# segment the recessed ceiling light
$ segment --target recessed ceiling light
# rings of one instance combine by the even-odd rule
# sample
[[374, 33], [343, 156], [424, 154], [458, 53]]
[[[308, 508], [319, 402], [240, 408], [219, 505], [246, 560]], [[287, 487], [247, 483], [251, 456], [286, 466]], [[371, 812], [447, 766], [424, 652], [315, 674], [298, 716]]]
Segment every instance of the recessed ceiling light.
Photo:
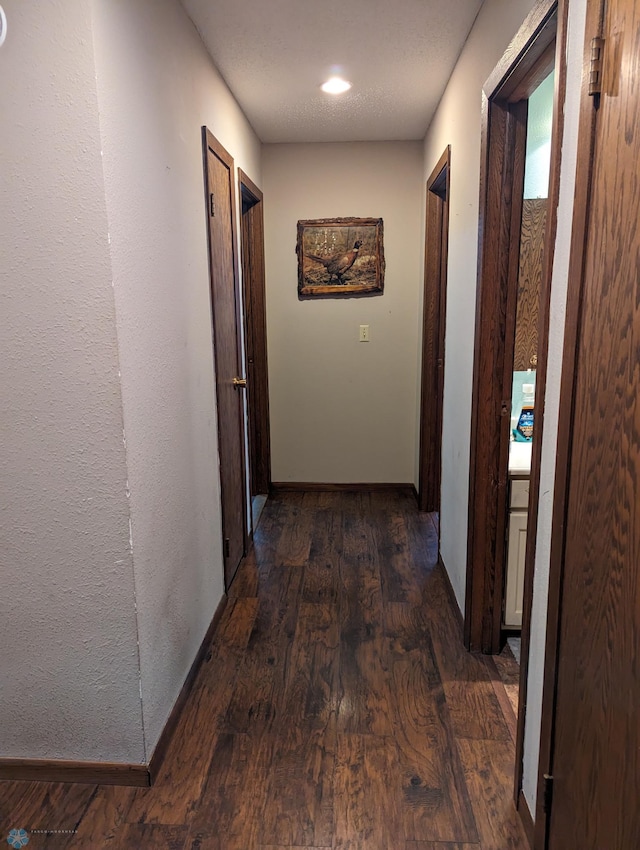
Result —
[[334, 94], [340, 94], [348, 91], [351, 87], [352, 84], [338, 77], [332, 77], [321, 86], [322, 90], [327, 93]]

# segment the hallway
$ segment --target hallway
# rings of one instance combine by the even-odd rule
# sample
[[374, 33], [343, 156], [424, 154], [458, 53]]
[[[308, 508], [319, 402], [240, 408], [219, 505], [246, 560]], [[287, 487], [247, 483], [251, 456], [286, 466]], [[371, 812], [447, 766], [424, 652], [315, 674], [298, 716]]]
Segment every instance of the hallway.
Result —
[[[463, 651], [458, 620], [437, 562], [437, 534], [432, 517], [418, 513], [412, 494], [380, 491], [368, 493], [320, 492], [279, 494], [269, 499], [255, 534], [255, 546], [236, 577], [210, 653], [200, 672], [156, 783], [152, 789], [0, 782], [0, 829], [25, 828], [30, 834], [29, 848], [146, 848], [180, 850], [282, 850], [287, 847], [386, 850], [519, 850], [528, 846], [512, 801], [513, 733], [487, 661]], [[36, 830], [77, 830], [46, 835]]]

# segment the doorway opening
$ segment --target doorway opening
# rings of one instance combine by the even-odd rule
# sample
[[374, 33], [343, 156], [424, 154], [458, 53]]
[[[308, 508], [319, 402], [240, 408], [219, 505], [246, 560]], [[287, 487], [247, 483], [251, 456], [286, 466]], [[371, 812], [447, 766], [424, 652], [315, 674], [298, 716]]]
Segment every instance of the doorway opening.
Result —
[[248, 448], [249, 490], [251, 501], [252, 527], [256, 527], [268, 495], [271, 483], [268, 373], [267, 354], [264, 243], [263, 193], [240, 168], [238, 176], [242, 208], [241, 225], [241, 253], [243, 288], [243, 314], [247, 381], [246, 412], [248, 427]]
[[[548, 339], [548, 318], [558, 193], [565, 74], [566, 10], [565, 0], [539, 0], [483, 87], [483, 107], [479, 255], [470, 458], [469, 517], [467, 551], [467, 580], [464, 634], [467, 648], [495, 655], [494, 668], [499, 673], [503, 646], [521, 630], [521, 646], [512, 641], [514, 659], [519, 653], [519, 670], [510, 676], [516, 692], [513, 707], [517, 711], [515, 797], [530, 835], [533, 827], [522, 803], [521, 787], [530, 621], [534, 569]], [[530, 432], [532, 409], [535, 428]]]

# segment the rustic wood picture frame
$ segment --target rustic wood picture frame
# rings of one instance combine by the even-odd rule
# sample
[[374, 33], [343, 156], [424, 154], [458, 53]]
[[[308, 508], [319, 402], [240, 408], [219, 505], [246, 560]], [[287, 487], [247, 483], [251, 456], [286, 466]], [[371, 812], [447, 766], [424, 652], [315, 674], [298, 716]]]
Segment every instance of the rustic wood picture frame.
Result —
[[297, 225], [298, 295], [300, 299], [320, 297], [347, 297], [383, 294], [385, 265], [383, 245], [383, 220], [379, 218], [328, 218], [313, 220], [300, 220]]

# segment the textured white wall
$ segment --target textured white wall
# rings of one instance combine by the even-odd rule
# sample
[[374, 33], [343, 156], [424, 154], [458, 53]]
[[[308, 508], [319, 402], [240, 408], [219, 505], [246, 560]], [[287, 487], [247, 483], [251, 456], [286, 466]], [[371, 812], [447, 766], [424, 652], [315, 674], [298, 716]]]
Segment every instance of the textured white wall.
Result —
[[142, 762], [144, 758], [138, 674], [132, 562], [129, 547], [129, 522], [113, 295], [109, 258], [89, 8], [85, 2], [43, 3], [32, 0], [2, 0], [8, 19], [8, 39], [0, 51], [2, 138], [0, 146], [0, 291], [2, 386], [2, 438], [0, 444], [0, 582], [0, 644], [2, 651], [0, 698], [0, 756]]
[[425, 166], [427, 176], [431, 172], [447, 144], [451, 144], [450, 215], [442, 461], [441, 535], [441, 552], [460, 606], [464, 608], [467, 532], [471, 406], [478, 245], [481, 103], [482, 86], [534, 4], [533, 0], [485, 0], [456, 66], [425, 140]]
[[567, 281], [574, 193], [579, 111], [586, 9], [586, 0], [570, 0], [567, 53], [567, 77], [558, 218], [551, 297], [547, 378], [538, 521], [528, 680], [524, 757], [523, 791], [531, 812], [535, 813], [544, 667], [552, 511], [553, 502], [561, 370], [563, 350]]
[[249, 176], [260, 185], [260, 144], [213, 65], [185, 11], [173, 0], [93, 0], [94, 37], [107, 204], [116, 302], [133, 531], [133, 548], [138, 607], [144, 717], [147, 751], [150, 756], [223, 592], [223, 579], [216, 420], [201, 139], [201, 125], [206, 124]]
[[[416, 443], [418, 304], [422, 280], [423, 253], [422, 208], [424, 191], [421, 142], [267, 145], [263, 152], [271, 434], [273, 479], [279, 481], [338, 482], [414, 482], [414, 447]], [[383, 217], [386, 266], [385, 293], [380, 297], [298, 301], [297, 292], [296, 224], [299, 219], [342, 217]], [[358, 341], [359, 324], [370, 324], [370, 343]]]

